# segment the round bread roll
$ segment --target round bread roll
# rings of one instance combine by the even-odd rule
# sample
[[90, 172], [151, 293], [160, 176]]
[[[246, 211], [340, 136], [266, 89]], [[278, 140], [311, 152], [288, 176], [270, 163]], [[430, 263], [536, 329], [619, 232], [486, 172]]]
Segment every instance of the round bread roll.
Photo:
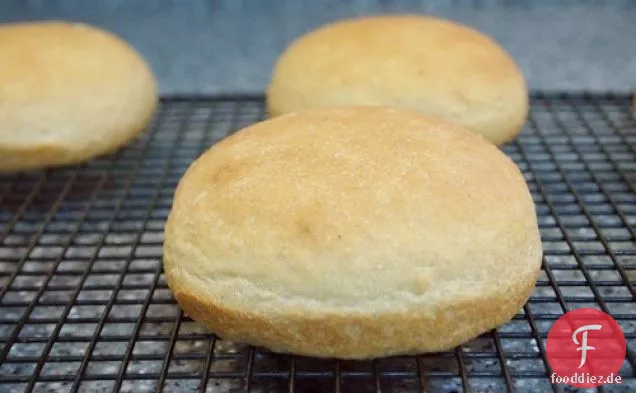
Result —
[[542, 253], [533, 200], [518, 167], [493, 145], [467, 130], [413, 112], [388, 108], [344, 107], [308, 110], [271, 119], [246, 128], [215, 145], [194, 162], [179, 183], [165, 229], [164, 268], [169, 287], [185, 312], [225, 339], [301, 355], [357, 359], [449, 349], [511, 319], [534, 290]]
[[522, 128], [528, 113], [528, 93], [523, 75], [513, 60], [502, 47], [490, 38], [471, 28], [453, 22], [426, 16], [395, 15], [370, 17], [336, 22], [322, 27], [296, 40], [280, 57], [275, 67], [267, 94], [268, 111], [271, 117], [308, 108], [356, 105], [374, 105], [411, 109], [458, 124], [485, 137], [493, 143], [500, 145], [515, 138]]
[[0, 26], [0, 171], [12, 171], [44, 168], [78, 163], [116, 150], [133, 139], [146, 127], [154, 112], [158, 100], [156, 83], [152, 72], [138, 53], [119, 38], [108, 32], [82, 24], [54, 21], [4, 24]]

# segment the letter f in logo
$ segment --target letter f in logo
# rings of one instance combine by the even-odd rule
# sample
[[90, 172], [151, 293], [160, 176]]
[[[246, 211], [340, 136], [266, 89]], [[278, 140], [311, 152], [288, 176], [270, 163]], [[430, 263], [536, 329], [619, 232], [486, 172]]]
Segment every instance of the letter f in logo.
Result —
[[[581, 344], [581, 346], [577, 348], [577, 351], [581, 351], [581, 362], [578, 368], [581, 368], [585, 363], [587, 350], [594, 350], [595, 348], [587, 345], [588, 333], [589, 330], [600, 330], [602, 327], [602, 325], [586, 325], [582, 326], [574, 331], [572, 337], [573, 342], [578, 345]], [[582, 340], [580, 343], [577, 337], [578, 333], [582, 332]]]

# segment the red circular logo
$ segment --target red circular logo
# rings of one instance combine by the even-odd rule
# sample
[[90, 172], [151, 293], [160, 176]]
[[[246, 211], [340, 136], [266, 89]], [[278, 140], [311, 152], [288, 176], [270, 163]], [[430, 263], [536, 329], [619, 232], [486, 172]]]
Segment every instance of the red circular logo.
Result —
[[623, 331], [616, 321], [609, 315], [601, 311], [590, 308], [582, 308], [568, 312], [558, 319], [549, 331], [546, 344], [547, 359], [553, 371], [550, 377], [552, 384], [566, 384], [580, 388], [591, 388], [606, 384], [620, 384], [622, 380], [618, 373], [626, 357], [626, 343]]

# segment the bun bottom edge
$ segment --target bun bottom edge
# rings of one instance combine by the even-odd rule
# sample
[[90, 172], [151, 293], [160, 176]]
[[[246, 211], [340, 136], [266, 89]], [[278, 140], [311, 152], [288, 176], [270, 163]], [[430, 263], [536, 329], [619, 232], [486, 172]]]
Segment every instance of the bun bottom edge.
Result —
[[475, 299], [449, 300], [434, 307], [433, 311], [420, 312], [415, 308], [378, 313], [345, 313], [314, 314], [300, 310], [272, 315], [249, 309], [230, 308], [205, 297], [195, 291], [180, 277], [179, 288], [172, 288], [175, 297], [182, 310], [190, 317], [203, 325], [222, 339], [268, 349], [272, 352], [314, 357], [359, 360], [401, 355], [437, 352], [449, 350], [511, 320], [527, 301], [536, 285], [537, 274], [530, 277], [524, 277], [496, 295]]
[[[156, 98], [148, 107], [147, 111], [128, 125], [120, 126], [117, 139], [110, 137], [97, 144], [93, 142], [82, 145], [76, 145], [60, 143], [36, 143], [32, 145], [0, 145], [0, 174], [63, 168], [84, 164], [92, 160], [116, 154], [125, 148], [130, 146], [137, 141], [142, 135], [148, 131], [160, 101]], [[103, 134], [108, 137], [108, 132]]]

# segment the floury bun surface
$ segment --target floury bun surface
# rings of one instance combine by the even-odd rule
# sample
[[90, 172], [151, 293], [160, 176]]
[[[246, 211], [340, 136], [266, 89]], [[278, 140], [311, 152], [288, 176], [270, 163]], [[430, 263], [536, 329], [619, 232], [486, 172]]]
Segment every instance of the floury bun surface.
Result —
[[113, 152], [132, 140], [143, 131], [153, 115], [158, 101], [156, 81], [146, 62], [130, 45], [111, 33], [85, 24], [51, 21], [15, 23], [0, 25], [0, 172], [27, 170], [68, 165], [82, 162], [100, 155]]
[[273, 351], [313, 356], [357, 359], [445, 350], [475, 337], [511, 319], [532, 293], [540, 267], [542, 251], [534, 204], [526, 184], [517, 166], [493, 144], [462, 128], [415, 112], [385, 108], [346, 107], [309, 110], [281, 116], [247, 127], [216, 144], [193, 163], [179, 183], [165, 230], [164, 269], [168, 283], [183, 311], [225, 339], [266, 347]]
[[357, 105], [387, 106], [410, 109], [455, 123], [484, 136], [494, 144], [502, 144], [515, 138], [525, 123], [528, 112], [528, 94], [524, 76], [511, 56], [493, 39], [472, 28], [450, 21], [428, 16], [402, 15], [390, 15], [344, 20], [325, 25], [299, 38], [288, 47], [277, 61], [267, 93], [267, 106], [271, 116], [312, 108]]

